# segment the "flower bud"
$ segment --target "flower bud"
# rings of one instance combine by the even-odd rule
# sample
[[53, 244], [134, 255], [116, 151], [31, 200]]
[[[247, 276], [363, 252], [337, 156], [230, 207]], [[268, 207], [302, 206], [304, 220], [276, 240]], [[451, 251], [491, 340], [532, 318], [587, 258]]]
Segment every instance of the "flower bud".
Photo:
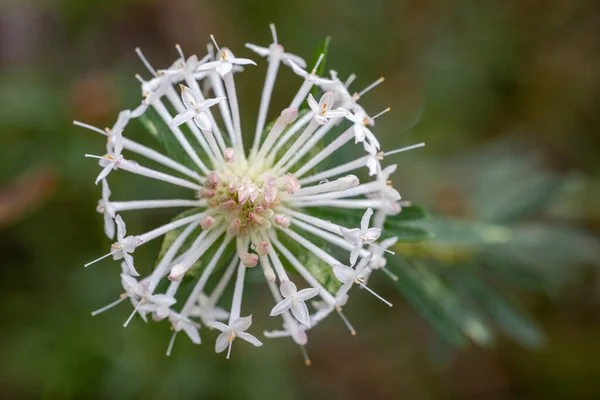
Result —
[[240, 258], [245, 267], [255, 267], [258, 263], [258, 257], [256, 254], [246, 253]]
[[177, 265], [173, 266], [168, 277], [169, 280], [174, 281], [180, 281], [183, 277], [187, 271], [187, 269], [184, 265], [180, 264], [175, 264]]
[[265, 241], [259, 243], [256, 249], [257, 253], [261, 256], [265, 256], [269, 253], [270, 247], [270, 246], [269, 242]]
[[290, 226], [290, 220], [284, 215], [282, 214], [278, 214], [274, 216], [274, 224], [281, 228], [286, 229]]
[[234, 150], [231, 148], [227, 148], [224, 151], [225, 162], [230, 163], [233, 161], [234, 157]]
[[203, 230], [207, 230], [211, 228], [214, 225], [215, 221], [213, 217], [209, 216], [207, 216], [201, 221], [200, 225]]

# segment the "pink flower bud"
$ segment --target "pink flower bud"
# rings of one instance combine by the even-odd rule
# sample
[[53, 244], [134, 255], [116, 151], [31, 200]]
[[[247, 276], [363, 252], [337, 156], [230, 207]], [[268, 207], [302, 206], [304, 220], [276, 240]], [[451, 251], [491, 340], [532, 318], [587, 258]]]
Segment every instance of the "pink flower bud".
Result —
[[264, 275], [268, 282], [275, 282], [276, 280], [276, 276], [273, 269], [270, 267], [264, 269]]
[[240, 233], [241, 227], [241, 220], [239, 219], [235, 219], [231, 221], [228, 227], [228, 233], [235, 235], [237, 235]]
[[292, 194], [299, 190], [301, 186], [298, 180], [293, 174], [289, 173], [283, 177], [284, 183], [288, 192], [288, 193]]
[[234, 150], [231, 148], [227, 148], [224, 151], [225, 162], [230, 163], [233, 161], [234, 157]]
[[215, 221], [213, 217], [209, 216], [208, 216], [202, 220], [200, 224], [200, 225], [203, 230], [207, 230], [211, 228], [214, 225]]
[[279, 121], [287, 125], [288, 124], [295, 121], [298, 115], [298, 109], [296, 108], [286, 108], [281, 112], [280, 116]]
[[206, 179], [205, 187], [209, 189], [215, 189], [220, 182], [220, 178], [217, 172], [215, 171], [211, 171], [207, 176], [207, 181]]
[[180, 281], [183, 277], [187, 271], [187, 270], [184, 265], [180, 264], [176, 264], [171, 270], [169, 276], [168, 274], [168, 279], [172, 281]]
[[268, 254], [270, 249], [270, 245], [269, 242], [263, 241], [265, 242], [260, 242], [257, 247], [256, 250], [259, 255], [264, 256]]
[[285, 215], [281, 214], [278, 214], [274, 216], [274, 221], [275, 225], [284, 229], [287, 229], [290, 225], [290, 220]]
[[215, 191], [202, 187], [199, 191], [199, 196], [202, 198], [211, 198], [215, 196]]
[[246, 253], [240, 258], [245, 267], [255, 267], [258, 263], [258, 257], [256, 254]]

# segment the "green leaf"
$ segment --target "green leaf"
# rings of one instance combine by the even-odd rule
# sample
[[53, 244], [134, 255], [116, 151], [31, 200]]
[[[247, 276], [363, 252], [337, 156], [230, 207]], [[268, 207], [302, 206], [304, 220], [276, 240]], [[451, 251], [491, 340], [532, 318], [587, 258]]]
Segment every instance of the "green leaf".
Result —
[[[139, 120], [147, 131], [154, 137], [165, 150], [166, 153], [169, 157], [193, 170], [197, 170], [197, 166], [195, 165], [171, 131], [167, 125], [153, 108], [149, 107]], [[200, 157], [203, 153], [202, 150], [196, 147], [195, 150]], [[194, 146], [195, 141], [190, 141], [190, 145]]]
[[398, 265], [399, 257], [392, 257], [390, 265], [391, 269], [399, 278], [397, 283], [399, 288], [405, 295], [408, 301], [431, 323], [433, 328], [444, 336], [451, 343], [460, 343], [457, 339], [456, 329], [476, 343], [483, 346], [487, 346], [491, 344], [494, 338], [492, 332], [480, 315], [467, 304], [446, 284], [442, 278], [421, 262], [414, 262]]
[[472, 299], [476, 303], [497, 323], [504, 332], [523, 345], [529, 348], [535, 349], [541, 347], [544, 341], [544, 336], [541, 330], [532, 320], [530, 316], [513, 301], [497, 291], [497, 290], [483, 280], [466, 271], [453, 271], [453, 279], [461, 286], [465, 289]]

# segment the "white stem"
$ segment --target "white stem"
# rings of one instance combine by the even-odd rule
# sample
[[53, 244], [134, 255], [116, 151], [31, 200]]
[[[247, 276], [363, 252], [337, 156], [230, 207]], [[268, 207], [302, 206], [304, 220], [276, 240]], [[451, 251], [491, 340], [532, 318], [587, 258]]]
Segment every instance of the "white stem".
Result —
[[420, 143], [402, 148], [383, 153], [383, 157], [403, 152], [418, 148], [424, 147], [425, 145], [425, 143], [423, 142], [421, 143]]
[[220, 260], [223, 253], [233, 238], [232, 235], [227, 234], [225, 238], [219, 247], [209, 263], [203, 271], [202, 274], [194, 287], [181, 311], [181, 315], [188, 317], [187, 316], [198, 299], [203, 290], [215, 267]]
[[84, 267], [88, 267], [88, 266], [93, 264], [114, 254], [122, 250], [119, 249], [112, 252], [106, 254], [92, 261], [85, 264], [84, 263]]
[[153, 230], [136, 237], [144, 244], [148, 242], [165, 234], [170, 231], [193, 222], [199, 221], [201, 219], [206, 215], [206, 211], [202, 213], [194, 214], [194, 215], [179, 219], [172, 222], [166, 224]]
[[153, 76], [157, 76], [157, 72], [156, 71], [151, 65], [144, 55], [139, 47], [135, 49], [136, 54], [137, 54], [143, 63], [144, 65], [150, 72]]
[[189, 142], [185, 137], [182, 131], [177, 127], [171, 126], [172, 117], [162, 102], [158, 101], [153, 101], [152, 105], [161, 117], [165, 123], [169, 127], [171, 131], [187, 154], [200, 169], [206, 174], [210, 172], [193, 148]]
[[[284, 267], [275, 251], [270, 251], [268, 255], [272, 262], [276, 273], [281, 283], [289, 279]], [[266, 236], [267, 235], [263, 235], [263, 240], [265, 240], [269, 242], [269, 247], [273, 248], [272, 247], [272, 245], [270, 241]]]
[[136, 163], [126, 161], [119, 163], [119, 169], [154, 179], [159, 180], [179, 186], [187, 188], [194, 190], [200, 190], [201, 186], [195, 183], [192, 183], [186, 180], [172, 176], [168, 174], [156, 171], [146, 167], [144, 167]]
[[345, 228], [337, 224], [314, 217], [307, 214], [284, 207], [281, 206], [277, 208], [283, 213], [298, 219], [305, 221], [335, 234], [341, 236], [341, 229]]
[[232, 70], [223, 77], [227, 94], [227, 96], [230, 106], [233, 119], [233, 123], [236, 141], [232, 144], [241, 158], [245, 158], [243, 146], [243, 142], [241, 130], [241, 125], [238, 101], [236, 91], [235, 83]]
[[215, 306], [218, 302], [225, 289], [230, 281], [232, 276], [235, 271], [236, 266], [238, 262], [238, 258], [234, 256], [222, 277], [213, 290], [210, 296], [209, 295], [208, 305]]
[[278, 117], [278, 118], [273, 126], [255, 158], [259, 162], [264, 159], [264, 158], [272, 147], [275, 142], [282, 132], [288, 125], [289, 116], [282, 116]]
[[277, 163], [273, 168], [275, 170], [279, 170], [288, 160], [294, 156], [306, 141], [308, 141], [311, 136], [319, 126], [318, 122], [313, 118], [303, 132], [281, 158], [279, 159]]
[[307, 76], [290, 104], [290, 107], [298, 108], [305, 99], [312, 88], [314, 84], [314, 81], [308, 77]]
[[[183, 165], [160, 153], [154, 150], [129, 139], [123, 137], [123, 145], [124, 149], [143, 156], [151, 160], [175, 170], [195, 180], [200, 180], [199, 176], [196, 172], [191, 170]], [[80, 126], [99, 133], [106, 136], [106, 132], [88, 124], [77, 121], [73, 121], [74, 125]]]
[[351, 127], [339, 136], [316, 155], [304, 165], [293, 174], [298, 178], [303, 175], [312, 168], [313, 168], [345, 144], [351, 140], [354, 136], [353, 128]]
[[292, 167], [312, 148], [338, 123], [338, 121], [334, 120], [329, 120], [325, 125], [321, 126], [299, 150], [290, 160], [284, 167], [279, 170], [280, 174], [284, 174]]
[[295, 196], [291, 197], [290, 202], [295, 203], [301, 201], [313, 201], [328, 200], [342, 198], [346, 198], [361, 195], [378, 191], [384, 183], [377, 180], [370, 182], [342, 191], [338, 191], [321, 194], [305, 196]]
[[[218, 104], [219, 109], [230, 139], [230, 142], [233, 144], [235, 135], [232, 120], [231, 113], [229, 108], [228, 101], [223, 101]], [[221, 77], [215, 72], [211, 72], [208, 76], [214, 93], [216, 97], [226, 97], [226, 94]], [[223, 144], [220, 143], [223, 151], [226, 146], [223, 141]]]
[[238, 268], [237, 276], [235, 286], [229, 320], [229, 326], [231, 326], [233, 322], [240, 317], [243, 291], [246, 268], [242, 262], [240, 262]]
[[349, 172], [360, 168], [364, 167], [369, 156], [367, 155], [346, 163], [330, 169], [321, 172], [310, 176], [303, 179], [300, 179], [300, 183], [303, 185], [310, 183], [316, 182]]
[[173, 348], [174, 342], [178, 332], [176, 331], [174, 331], [169, 342], [168, 347], [166, 352], [166, 356], [170, 356]]
[[254, 140], [252, 149], [252, 153], [256, 152], [260, 143], [262, 132], [264, 128], [274, 86], [277, 74], [280, 64], [280, 57], [269, 57], [268, 62], [268, 66], [264, 85], [261, 97]]
[[193, 265], [197, 261], [201, 258], [204, 254], [220, 236], [224, 233], [225, 229], [223, 228], [217, 228], [219, 229], [214, 229], [208, 234], [206, 236], [205, 240], [201, 242], [199, 246], [195, 249], [189, 252], [180, 264], [185, 267], [184, 273], [188, 271]]
[[328, 264], [332, 266], [335, 265], [341, 265], [343, 264], [328, 253], [292, 230], [290, 228], [281, 230], [281, 231], [288, 235], [290, 238], [294, 240]]
[[273, 149], [272, 154], [277, 153], [286, 142], [296, 133], [313, 119], [314, 113], [309, 111], [300, 118], [295, 121], [283, 135], [276, 144]]
[[148, 291], [152, 294], [160, 281], [168, 272], [168, 270], [172, 263], [173, 259], [187, 239], [198, 226], [201, 221], [197, 221], [191, 223], [174, 241], [166, 252], [157, 266], [152, 273], [149, 282]]
[[151, 209], [178, 207], [201, 207], [206, 206], [206, 201], [202, 200], [169, 199], [163, 200], [147, 200], [133, 201], [111, 202], [110, 203], [114, 208], [116, 212], [132, 210]]
[[302, 187], [293, 194], [286, 193], [282, 193], [281, 198], [282, 200], [297, 197], [311, 196], [313, 195], [331, 192], [348, 190], [349, 189], [358, 186], [359, 182], [358, 178], [353, 175], [349, 175], [337, 179], [334, 181], [326, 182], [311, 186], [306, 186]]

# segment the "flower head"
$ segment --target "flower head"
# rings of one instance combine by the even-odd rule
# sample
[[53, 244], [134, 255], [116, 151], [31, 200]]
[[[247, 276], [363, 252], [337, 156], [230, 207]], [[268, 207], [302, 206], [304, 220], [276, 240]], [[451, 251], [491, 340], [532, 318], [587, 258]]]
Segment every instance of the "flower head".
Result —
[[[143, 99], [133, 111], [122, 111], [112, 129], [102, 130], [80, 122], [75, 124], [107, 136], [106, 155], [97, 157], [102, 168], [95, 183], [102, 181], [102, 194], [97, 209], [103, 214], [105, 235], [116, 240], [109, 253], [85, 266], [110, 258], [121, 261], [121, 282], [125, 291], [116, 301], [92, 313], [97, 314], [129, 299], [133, 309], [125, 325], [137, 314], [146, 322], [151, 314], [154, 320], [169, 319], [174, 331], [166, 354], [171, 352], [176, 335], [183, 331], [193, 343], [200, 344], [200, 329], [206, 327], [221, 331], [214, 346], [217, 352], [228, 350], [229, 357], [233, 341], [238, 337], [258, 347], [263, 343], [248, 332], [252, 322], [251, 316], [241, 317], [245, 278], [248, 268], [260, 269], [274, 300], [274, 308], [256, 311], [283, 320], [283, 330], [266, 332], [265, 337], [291, 337], [302, 349], [306, 362], [310, 362], [305, 349], [310, 331], [331, 314], [338, 314], [351, 332], [356, 332], [340, 309], [348, 303], [351, 286], [358, 285], [379, 297], [366, 286], [366, 278], [374, 271], [385, 270], [385, 256], [395, 239], [379, 241], [386, 217], [400, 210], [400, 195], [391, 186], [390, 177], [396, 166], [381, 167], [382, 158], [420, 145], [383, 153], [373, 130], [373, 122], [380, 114], [370, 118], [359, 103], [364, 94], [384, 80], [380, 79], [360, 92], [351, 94], [348, 88], [355, 75], [342, 82], [333, 71], [330, 79], [318, 75], [325, 57], [322, 53], [309, 72], [303, 59], [285, 51], [271, 25], [273, 41], [268, 47], [246, 45], [250, 50], [267, 59], [267, 71], [256, 118], [256, 126], [252, 142], [245, 144], [234, 74], [255, 61], [237, 57], [227, 48], [220, 48], [211, 36], [217, 54], [213, 57], [212, 44], [207, 56], [185, 55], [178, 45], [178, 59], [164, 68], [155, 69], [138, 48], [137, 53], [151, 75], [147, 80], [139, 76]], [[116, 178], [112, 172], [132, 174], [171, 184], [189, 191], [188, 198], [112, 201], [108, 181]], [[177, 160], [135, 141], [128, 136], [128, 122], [143, 115], [151, 109], [163, 123], [161, 134], [179, 153]], [[121, 214], [126, 210], [184, 208], [184, 212], [171, 221], [144, 233], [128, 236]], [[283, 62], [302, 78], [297, 91], [290, 94], [291, 101], [270, 125], [266, 120], [279, 67]], [[160, 257], [152, 271], [134, 268], [134, 253], [141, 245], [165, 236]], [[324, 160], [338, 160], [339, 150], [353, 142], [363, 142], [366, 154], [354, 160], [345, 160], [330, 169], [319, 168]], [[335, 208], [364, 210], [363, 220], [349, 223], [332, 221], [322, 215]], [[374, 177], [362, 183], [353, 172], [366, 167]], [[135, 161], [138, 157], [148, 159], [156, 168], [147, 167]], [[328, 276], [336, 276], [342, 286], [322, 281]], [[183, 281], [192, 283], [191, 290], [179, 291]], [[350, 255], [350, 267], [340, 261]], [[232, 303], [224, 305], [222, 300], [230, 298]], [[233, 290], [233, 297], [222, 295]]]

